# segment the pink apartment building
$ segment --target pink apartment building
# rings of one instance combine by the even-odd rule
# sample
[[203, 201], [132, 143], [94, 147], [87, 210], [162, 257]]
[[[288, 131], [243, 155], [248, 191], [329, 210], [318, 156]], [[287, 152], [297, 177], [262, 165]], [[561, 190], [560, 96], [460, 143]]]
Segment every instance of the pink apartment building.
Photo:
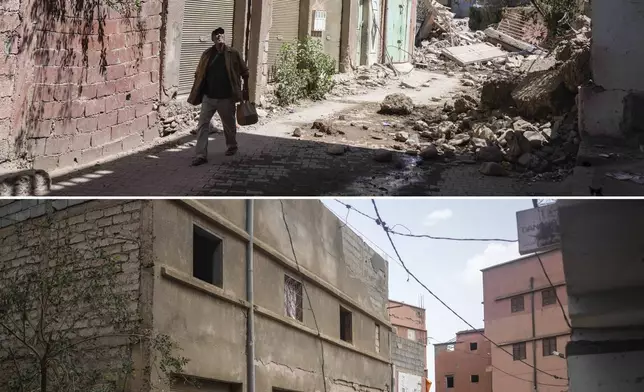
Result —
[[482, 330], [465, 330], [457, 333], [454, 340], [444, 343], [435, 343], [435, 392], [492, 392], [491, 343], [481, 335]]
[[[566, 360], [552, 352], [564, 353], [566, 344], [570, 339], [571, 332], [566, 322], [557, 298], [561, 301], [564, 311], [568, 314], [566, 285], [561, 251], [557, 249], [535, 255], [528, 256], [483, 269], [484, 312], [485, 334], [509, 353], [505, 353], [499, 348], [492, 346], [492, 391], [497, 392], [556, 392], [567, 391], [567, 365]], [[540, 263], [540, 258], [554, 288], [548, 282]], [[561, 378], [557, 380], [543, 371]]]

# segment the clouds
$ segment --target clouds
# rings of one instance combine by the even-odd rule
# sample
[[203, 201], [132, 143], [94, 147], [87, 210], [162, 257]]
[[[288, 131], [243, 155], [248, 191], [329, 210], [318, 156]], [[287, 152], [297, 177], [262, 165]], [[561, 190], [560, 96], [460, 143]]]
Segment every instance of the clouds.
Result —
[[467, 260], [465, 270], [464, 276], [466, 284], [476, 287], [482, 287], [482, 275], [480, 271], [481, 269], [502, 263], [520, 257], [518, 250], [518, 245], [515, 243], [490, 243], [483, 251]]
[[439, 209], [441, 210], [436, 210], [432, 212], [425, 218], [424, 225], [427, 226], [433, 226], [437, 224], [442, 221], [450, 219], [453, 215], [452, 209]]

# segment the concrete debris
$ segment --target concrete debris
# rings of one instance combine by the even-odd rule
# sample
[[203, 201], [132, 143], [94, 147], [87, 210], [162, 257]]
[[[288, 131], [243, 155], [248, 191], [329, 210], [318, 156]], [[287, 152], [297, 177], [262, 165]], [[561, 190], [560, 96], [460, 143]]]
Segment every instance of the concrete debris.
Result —
[[398, 77], [395, 72], [381, 64], [375, 64], [369, 67], [365, 66], [358, 66], [354, 71], [346, 73], [340, 73], [333, 76], [335, 84], [329, 95], [341, 97], [344, 96], [362, 94], [374, 89], [386, 86], [397, 81]]
[[315, 120], [312, 126], [311, 129], [315, 129], [318, 130], [323, 133], [329, 135], [334, 135], [338, 133], [338, 131], [334, 125], [331, 121], [327, 121], [322, 119]]
[[387, 96], [381, 104], [380, 114], [402, 115], [406, 115], [411, 114], [414, 108], [414, 104], [410, 97], [403, 94], [392, 94]]

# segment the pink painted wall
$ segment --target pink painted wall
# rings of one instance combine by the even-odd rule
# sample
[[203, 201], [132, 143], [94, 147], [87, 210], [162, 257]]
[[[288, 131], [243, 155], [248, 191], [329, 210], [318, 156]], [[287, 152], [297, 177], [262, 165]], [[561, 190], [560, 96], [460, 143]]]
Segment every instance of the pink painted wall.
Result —
[[[491, 358], [491, 344], [477, 332], [466, 332], [457, 334], [457, 338], [453, 351], [447, 351], [447, 344], [435, 345], [435, 378], [434, 383], [436, 392], [492, 392], [492, 373], [490, 372]], [[446, 383], [446, 376], [454, 375], [454, 388], [448, 389]], [[479, 375], [479, 383], [471, 383], [471, 375]], [[470, 342], [476, 342], [478, 346], [475, 351], [470, 350]]]
[[[542, 306], [541, 290], [550, 287], [537, 258], [533, 256], [512, 262], [493, 267], [483, 271], [484, 313], [486, 335], [511, 353], [512, 343], [526, 342], [526, 362], [533, 365], [532, 324], [531, 301], [534, 292], [535, 308], [536, 350], [536, 367], [560, 377], [567, 377], [566, 361], [558, 356], [543, 356], [543, 337], [557, 337], [557, 351], [565, 353], [565, 344], [569, 340], [570, 332], [558, 304]], [[533, 369], [520, 361], [516, 361], [497, 347], [492, 347], [492, 365], [510, 374], [506, 374], [493, 368], [493, 391], [533, 392]], [[561, 285], [565, 280], [561, 252], [557, 250], [539, 256], [552, 282], [556, 287], [557, 295], [567, 315], [567, 295], [565, 285]], [[538, 392], [559, 392], [565, 389], [565, 382], [538, 372], [536, 382], [549, 385], [538, 385]], [[512, 313], [510, 296], [516, 295], [524, 296], [524, 311]], [[530, 290], [530, 277], [534, 278], [534, 291]]]

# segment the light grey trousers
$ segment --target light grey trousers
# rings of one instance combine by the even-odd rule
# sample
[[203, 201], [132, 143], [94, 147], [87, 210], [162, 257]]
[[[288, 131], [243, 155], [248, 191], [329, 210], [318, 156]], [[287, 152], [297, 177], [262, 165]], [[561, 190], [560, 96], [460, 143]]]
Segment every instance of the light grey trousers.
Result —
[[208, 143], [210, 122], [215, 113], [219, 114], [223, 126], [227, 148], [237, 147], [236, 134], [236, 102], [232, 99], [211, 99], [204, 95], [198, 122], [196, 152], [196, 156], [201, 157], [207, 157], [208, 153]]

